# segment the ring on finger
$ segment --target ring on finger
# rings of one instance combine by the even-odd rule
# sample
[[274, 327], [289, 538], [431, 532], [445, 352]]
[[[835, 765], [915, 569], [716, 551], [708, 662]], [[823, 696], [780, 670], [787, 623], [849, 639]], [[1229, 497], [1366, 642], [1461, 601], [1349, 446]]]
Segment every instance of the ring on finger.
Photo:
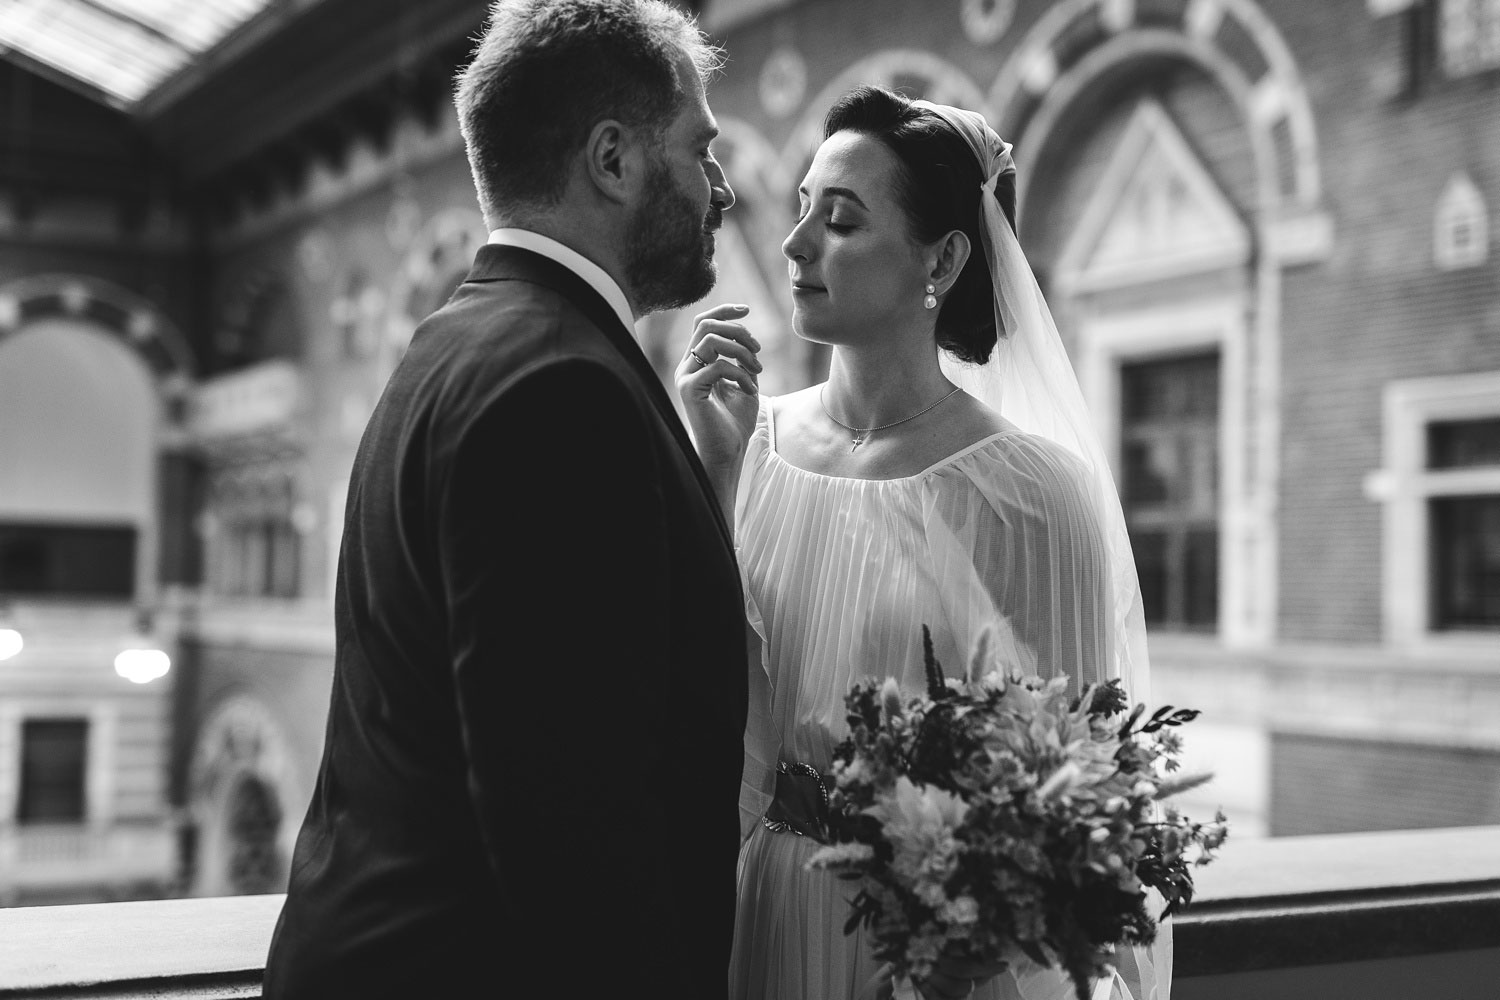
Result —
[[695, 348], [690, 348], [688, 351], [689, 356], [701, 366], [699, 367], [707, 367], [710, 362], [707, 361], [698, 354]]

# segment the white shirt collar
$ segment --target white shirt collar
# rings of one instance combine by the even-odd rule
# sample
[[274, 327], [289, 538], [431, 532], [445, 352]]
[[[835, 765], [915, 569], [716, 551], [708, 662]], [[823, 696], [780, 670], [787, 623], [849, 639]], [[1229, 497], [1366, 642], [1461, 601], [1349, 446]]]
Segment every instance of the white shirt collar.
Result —
[[518, 247], [543, 255], [569, 269], [585, 281], [605, 299], [627, 329], [635, 333], [635, 322], [626, 296], [614, 279], [601, 267], [574, 250], [551, 238], [528, 230], [516, 228], [503, 228], [490, 232], [488, 244]]

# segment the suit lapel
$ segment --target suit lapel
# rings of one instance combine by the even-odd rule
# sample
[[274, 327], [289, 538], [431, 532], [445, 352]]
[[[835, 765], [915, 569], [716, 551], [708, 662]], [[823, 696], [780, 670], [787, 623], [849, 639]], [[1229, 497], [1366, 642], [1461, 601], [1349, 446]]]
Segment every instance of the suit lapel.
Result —
[[480, 248], [467, 281], [524, 280], [552, 289], [581, 310], [637, 374], [653, 404], [676, 440], [705, 495], [726, 545], [733, 551], [733, 537], [709, 480], [689, 436], [660, 379], [642, 350], [631, 329], [623, 325], [618, 315], [590, 284], [570, 269], [540, 254], [517, 247], [488, 244]]

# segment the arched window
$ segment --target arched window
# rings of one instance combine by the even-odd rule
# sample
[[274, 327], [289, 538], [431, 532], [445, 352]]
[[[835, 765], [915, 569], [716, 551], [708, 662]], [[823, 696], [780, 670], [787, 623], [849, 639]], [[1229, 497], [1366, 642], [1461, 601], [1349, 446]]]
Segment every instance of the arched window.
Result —
[[215, 571], [212, 575], [214, 589], [223, 596], [257, 598], [294, 598], [301, 595], [301, 535], [295, 523], [297, 485], [294, 473], [275, 470], [244, 471], [222, 474], [212, 500], [212, 518], [216, 539]]
[[56, 317], [37, 321], [0, 341], [0, 470], [0, 558], [0, 590], [34, 595], [130, 598], [135, 594], [142, 543], [155, 521], [156, 430], [158, 404], [150, 373], [137, 355], [111, 334], [82, 319]]
[[1488, 249], [1487, 209], [1482, 195], [1467, 175], [1458, 172], [1448, 182], [1438, 200], [1434, 221], [1434, 261], [1441, 270], [1452, 270], [1480, 265], [1486, 260]]
[[373, 356], [378, 346], [381, 319], [384, 311], [384, 296], [379, 287], [372, 282], [363, 268], [356, 267], [345, 277], [341, 293], [332, 304], [331, 317], [338, 334], [341, 358], [348, 361], [359, 361]]

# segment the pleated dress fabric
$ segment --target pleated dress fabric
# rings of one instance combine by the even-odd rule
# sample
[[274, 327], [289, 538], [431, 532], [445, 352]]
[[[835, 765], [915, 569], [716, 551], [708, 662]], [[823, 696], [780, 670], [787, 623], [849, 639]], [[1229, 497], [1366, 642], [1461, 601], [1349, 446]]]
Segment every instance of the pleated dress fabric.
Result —
[[[950, 677], [962, 671], [978, 630], [988, 621], [1001, 625], [1002, 657], [1025, 672], [1064, 673], [1082, 685], [1108, 677], [1112, 661], [1107, 560], [1083, 473], [1071, 454], [1043, 439], [1010, 428], [991, 435], [907, 478], [867, 480], [826, 476], [794, 467], [776, 452], [774, 398], [764, 398], [745, 459], [736, 506], [736, 535], [751, 624], [761, 638], [761, 670], [752, 663], [741, 817], [746, 842], [740, 857], [738, 916], [729, 995], [737, 1000], [842, 1000], [853, 997], [879, 968], [863, 932], [843, 933], [854, 886], [824, 872], [807, 872], [804, 864], [820, 845], [790, 832], [772, 833], [760, 822], [771, 796], [777, 762], [804, 762], [827, 774], [835, 747], [846, 734], [844, 695], [859, 678], [894, 676], [912, 696], [923, 690], [922, 625], [930, 628], [936, 656]], [[974, 994], [981, 1000], [1047, 1000], [1072, 994], [1062, 975], [1044, 972], [1022, 978], [1005, 973]]]

